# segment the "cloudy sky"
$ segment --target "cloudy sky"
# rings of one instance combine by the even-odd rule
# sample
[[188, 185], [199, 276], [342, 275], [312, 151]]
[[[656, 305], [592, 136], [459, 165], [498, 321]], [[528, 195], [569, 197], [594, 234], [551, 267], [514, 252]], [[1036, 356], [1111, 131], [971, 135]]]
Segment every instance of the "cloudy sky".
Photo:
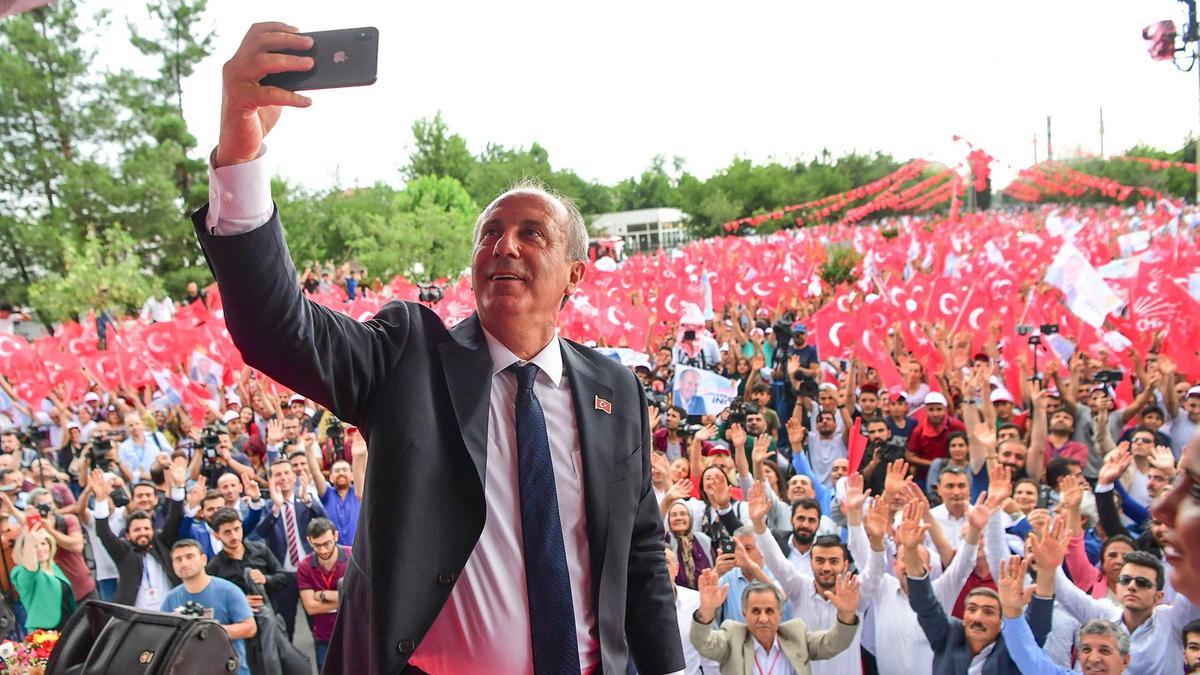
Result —
[[[556, 167], [570, 167], [585, 177], [611, 183], [640, 172], [656, 154], [685, 157], [687, 170], [706, 177], [738, 156], [761, 160], [810, 158], [826, 147], [833, 152], [884, 150], [903, 160], [917, 156], [956, 164], [967, 151], [950, 137], [961, 134], [997, 157], [999, 180], [1033, 161], [1033, 136], [1044, 159], [1046, 116], [1052, 115], [1055, 153], [1099, 153], [1099, 109], [1103, 105], [1107, 153], [1141, 142], [1174, 149], [1198, 126], [1198, 76], [1150, 59], [1139, 30], [1157, 19], [1183, 20], [1183, 4], [1172, 0], [1010, 0], [998, 3], [952, 0], [824, 2], [609, 1], [605, 2], [309, 2], [210, 0], [207, 24], [217, 31], [213, 53], [185, 84], [185, 116], [204, 148], [217, 143], [222, 64], [234, 51], [249, 23], [280, 19], [307, 30], [376, 25], [381, 35], [378, 83], [355, 90], [316, 92], [312, 109], [288, 111], [268, 141], [277, 173], [312, 188], [394, 181], [410, 149], [412, 121], [439, 111], [476, 152], [488, 141], [509, 145], [543, 144]], [[127, 59], [119, 40], [109, 40], [100, 59]], [[131, 22], [147, 22], [139, 3], [129, 3]]]

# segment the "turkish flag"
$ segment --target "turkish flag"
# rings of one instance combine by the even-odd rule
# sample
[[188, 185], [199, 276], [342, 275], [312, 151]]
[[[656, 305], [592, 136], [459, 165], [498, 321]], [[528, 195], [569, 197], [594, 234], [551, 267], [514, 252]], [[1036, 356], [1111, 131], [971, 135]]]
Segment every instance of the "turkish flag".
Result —
[[147, 351], [154, 359], [163, 364], [170, 365], [175, 365], [182, 362], [182, 358], [178, 330], [175, 323], [159, 323], [148, 325], [142, 330], [141, 335]]

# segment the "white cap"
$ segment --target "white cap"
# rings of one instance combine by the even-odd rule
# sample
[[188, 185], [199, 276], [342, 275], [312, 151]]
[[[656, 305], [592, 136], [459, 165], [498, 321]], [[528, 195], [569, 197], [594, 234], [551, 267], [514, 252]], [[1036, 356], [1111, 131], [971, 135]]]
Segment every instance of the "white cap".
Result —
[[84, 401], [89, 402], [97, 402], [101, 399], [97, 393], [89, 391], [84, 396]]
[[1185, 398], [1196, 397], [1200, 397], [1200, 385], [1190, 387], [1187, 391]]
[[305, 403], [306, 399], [303, 395], [298, 394], [294, 394], [288, 399], [289, 406], [297, 402]]
[[945, 396], [939, 392], [929, 392], [924, 398], [924, 405], [937, 404], [948, 406], [948, 402]]
[[228, 410], [222, 415], [222, 420], [224, 423], [228, 423], [233, 420], [240, 418], [240, 414], [236, 411], [232, 410]]
[[1001, 402], [1015, 403], [1014, 398], [1008, 390], [1003, 388], [999, 388], [992, 391], [989, 398], [992, 403]]
[[70, 420], [66, 425], [66, 430], [75, 429], [81, 429], [79, 422], [74, 420]]

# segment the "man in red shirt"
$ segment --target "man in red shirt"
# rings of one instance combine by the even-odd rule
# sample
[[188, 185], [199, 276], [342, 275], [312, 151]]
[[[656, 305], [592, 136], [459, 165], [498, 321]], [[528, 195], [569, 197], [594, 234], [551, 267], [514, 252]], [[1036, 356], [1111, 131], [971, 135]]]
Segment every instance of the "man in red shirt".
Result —
[[349, 547], [338, 545], [338, 532], [331, 521], [325, 518], [315, 518], [308, 524], [307, 538], [313, 552], [298, 564], [296, 576], [302, 605], [312, 620], [315, 653], [318, 670], [322, 667], [335, 624], [339, 598], [339, 584], [346, 572], [350, 551]]
[[919, 415], [918, 423], [909, 437], [906, 452], [906, 461], [915, 467], [917, 481], [923, 486], [929, 467], [933, 460], [942, 457], [948, 457], [948, 436], [955, 431], [965, 431], [965, 424], [948, 415], [948, 401], [941, 392], [930, 392], [924, 399], [923, 416]]

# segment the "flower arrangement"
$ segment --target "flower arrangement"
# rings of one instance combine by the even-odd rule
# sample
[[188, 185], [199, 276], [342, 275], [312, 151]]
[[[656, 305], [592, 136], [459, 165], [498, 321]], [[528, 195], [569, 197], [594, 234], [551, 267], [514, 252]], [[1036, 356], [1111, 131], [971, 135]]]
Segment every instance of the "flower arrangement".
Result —
[[6, 640], [0, 643], [0, 675], [41, 675], [59, 638], [59, 632], [39, 629], [30, 633], [20, 642]]

